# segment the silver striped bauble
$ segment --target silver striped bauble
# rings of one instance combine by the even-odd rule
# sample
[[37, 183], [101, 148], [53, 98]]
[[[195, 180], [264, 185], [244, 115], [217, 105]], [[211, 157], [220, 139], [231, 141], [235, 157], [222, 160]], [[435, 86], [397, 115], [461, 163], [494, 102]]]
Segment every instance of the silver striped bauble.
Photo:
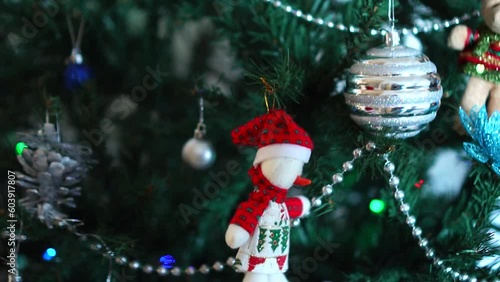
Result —
[[365, 130], [374, 135], [392, 138], [406, 138], [415, 136], [425, 128], [436, 116], [442, 94], [441, 80], [435, 65], [424, 55], [417, 50], [399, 45], [391, 47], [387, 46], [370, 49], [364, 57], [358, 61], [349, 69], [347, 79], [347, 86], [345, 94], [346, 102], [349, 107], [352, 119]]

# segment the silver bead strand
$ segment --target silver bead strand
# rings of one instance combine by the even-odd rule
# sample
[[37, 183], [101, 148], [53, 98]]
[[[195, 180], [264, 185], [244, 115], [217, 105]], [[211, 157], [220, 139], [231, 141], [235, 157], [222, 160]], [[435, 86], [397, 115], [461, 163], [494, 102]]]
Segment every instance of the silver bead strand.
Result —
[[[334, 191], [332, 186], [342, 183], [344, 179], [344, 174], [353, 170], [355, 161], [363, 156], [363, 147], [353, 150], [353, 159], [349, 161], [344, 162], [342, 166], [342, 171], [334, 174], [332, 177], [332, 183], [326, 185], [322, 187], [322, 195], [315, 197], [311, 199], [311, 203], [312, 207], [320, 207], [323, 203], [323, 197], [326, 197], [332, 195]], [[370, 142], [365, 146], [368, 152], [377, 148], [373, 142]], [[295, 221], [291, 223], [294, 228], [300, 225], [300, 221]]]
[[[347, 31], [351, 33], [358, 33], [362, 31], [361, 27], [356, 27], [351, 25], [347, 26], [341, 23], [336, 23], [308, 14], [303, 13], [301, 10], [296, 9], [289, 5], [284, 4], [278, 0], [262, 0], [267, 3], [268, 3], [281, 10], [305, 21], [313, 23], [319, 26], [322, 26], [341, 31]], [[410, 33], [416, 34], [423, 33], [427, 33], [444, 30], [452, 26], [460, 24], [472, 18], [480, 17], [480, 12], [476, 10], [460, 17], [456, 17], [450, 20], [445, 20], [440, 22], [434, 21], [429, 24], [425, 24], [418, 26], [402, 28], [400, 31], [403, 35]], [[371, 29], [369, 33], [373, 36], [380, 35], [384, 36], [388, 31]]]
[[[337, 184], [342, 183], [344, 179], [344, 174], [353, 170], [355, 161], [363, 156], [363, 148], [370, 152], [376, 149], [375, 143], [370, 141], [365, 146], [360, 148], [356, 148], [352, 153], [353, 155], [353, 159], [349, 161], [344, 162], [342, 166], [342, 171], [334, 174], [332, 177], [332, 183], [326, 185], [322, 187], [322, 195], [315, 197], [311, 198], [311, 207], [320, 207], [323, 203], [323, 197], [327, 197], [332, 195], [334, 193], [333, 186]], [[296, 227], [300, 226], [300, 218], [295, 218], [291, 220], [291, 226]], [[308, 215], [302, 216], [307, 217]]]
[[[224, 264], [217, 260], [211, 267], [207, 264], [203, 264], [198, 268], [191, 266], [184, 268], [178, 267], [174, 267], [170, 270], [167, 268], [161, 265], [155, 268], [151, 265], [147, 264], [143, 264], [137, 260], [129, 261], [128, 257], [122, 256], [116, 256], [115, 257], [113, 253], [114, 258], [114, 262], [118, 265], [127, 266], [131, 269], [136, 270], [141, 270], [147, 274], [152, 274], [156, 272], [158, 276], [164, 277], [170, 274], [174, 276], [179, 276], [183, 275], [192, 276], [198, 273], [204, 275], [208, 275], [212, 269], [217, 272], [223, 271], [226, 265], [230, 267], [233, 267], [236, 260], [234, 257], [228, 257]], [[103, 255], [107, 255], [102, 253], [103, 246], [99, 244], [92, 244], [91, 249]]]
[[389, 155], [387, 153], [381, 157], [385, 161], [384, 166], [384, 170], [388, 176], [388, 184], [393, 190], [393, 197], [399, 205], [400, 211], [404, 214], [406, 223], [412, 232], [412, 236], [417, 240], [420, 248], [425, 251], [426, 256], [436, 268], [458, 281], [472, 281], [477, 282], [477, 279], [465, 273], [459, 272], [448, 266], [446, 266], [442, 259], [437, 256], [433, 248], [429, 244], [428, 240], [422, 236], [423, 232], [421, 228], [417, 225], [415, 216], [411, 215], [411, 208], [409, 204], [405, 202], [404, 197], [405, 196], [404, 191], [399, 189], [400, 179], [394, 174], [395, 166], [389, 159]]

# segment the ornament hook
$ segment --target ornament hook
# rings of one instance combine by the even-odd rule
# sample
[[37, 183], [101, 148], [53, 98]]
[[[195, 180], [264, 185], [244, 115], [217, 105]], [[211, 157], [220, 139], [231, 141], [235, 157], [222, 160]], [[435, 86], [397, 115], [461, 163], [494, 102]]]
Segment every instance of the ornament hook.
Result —
[[[275, 93], [275, 89], [269, 84], [265, 78], [261, 77], [260, 78], [260, 79], [264, 86], [265, 87], [264, 98], [265, 103], [267, 111], [269, 112], [270, 108], [269, 109], [268, 95], [272, 95]], [[276, 100], [274, 97], [272, 106], [274, 109]]]
[[400, 40], [399, 33], [396, 31], [395, 26], [396, 19], [395, 18], [395, 0], [389, 0], [388, 13], [388, 17], [390, 26], [390, 30], [386, 33], [385, 38], [385, 42], [388, 47], [392, 47], [397, 46], [400, 44]]
[[[43, 128], [42, 133], [50, 139], [57, 142], [61, 142], [61, 135], [60, 130], [59, 115], [57, 111], [56, 112], [51, 114], [51, 109], [52, 101], [49, 97], [46, 102], [45, 122]], [[55, 118], [55, 124], [51, 122], [51, 116], [52, 114]]]
[[199, 139], [203, 139], [206, 133], [206, 125], [204, 122], [204, 99], [203, 97], [204, 91], [197, 88], [193, 89], [193, 94], [199, 95], [199, 121], [196, 128], [194, 132], [194, 138]]
[[72, 45], [72, 49], [70, 59], [73, 63], [80, 64], [84, 63], [83, 62], [83, 57], [82, 57], [80, 48], [82, 41], [83, 37], [83, 33], [85, 25], [85, 19], [82, 15], [79, 28], [78, 33], [76, 36], [72, 21], [69, 15], [66, 18], [71, 40]]

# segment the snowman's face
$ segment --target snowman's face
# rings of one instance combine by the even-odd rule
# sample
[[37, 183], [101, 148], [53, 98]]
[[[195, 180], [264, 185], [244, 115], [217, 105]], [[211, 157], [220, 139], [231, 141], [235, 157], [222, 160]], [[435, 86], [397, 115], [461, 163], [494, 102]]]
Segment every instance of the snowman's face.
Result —
[[494, 32], [500, 34], [500, 0], [483, 0], [482, 3], [482, 12], [484, 20], [487, 26]]
[[289, 189], [294, 183], [298, 176], [301, 176], [304, 162], [295, 159], [289, 158], [279, 157], [281, 158], [274, 158], [268, 159], [261, 163], [261, 168], [264, 176], [275, 186], [285, 189]]

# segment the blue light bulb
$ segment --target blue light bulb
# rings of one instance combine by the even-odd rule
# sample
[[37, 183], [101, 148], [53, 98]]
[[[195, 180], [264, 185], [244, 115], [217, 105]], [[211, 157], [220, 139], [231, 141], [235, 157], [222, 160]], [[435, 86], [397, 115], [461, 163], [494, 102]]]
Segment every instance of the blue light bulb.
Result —
[[168, 269], [173, 267], [173, 265], [176, 261], [174, 257], [170, 255], [165, 255], [160, 258], [160, 261], [163, 266], [163, 267], [168, 268]]
[[46, 251], [47, 254], [51, 257], [55, 257], [57, 253], [55, 249], [51, 248], [48, 248]]
[[44, 253], [42, 257], [45, 261], [49, 261], [53, 259], [54, 258], [50, 256], [46, 253]]
[[49, 261], [53, 259], [57, 254], [56, 250], [53, 248], [48, 248], [44, 253], [42, 256], [42, 257], [45, 261]]

